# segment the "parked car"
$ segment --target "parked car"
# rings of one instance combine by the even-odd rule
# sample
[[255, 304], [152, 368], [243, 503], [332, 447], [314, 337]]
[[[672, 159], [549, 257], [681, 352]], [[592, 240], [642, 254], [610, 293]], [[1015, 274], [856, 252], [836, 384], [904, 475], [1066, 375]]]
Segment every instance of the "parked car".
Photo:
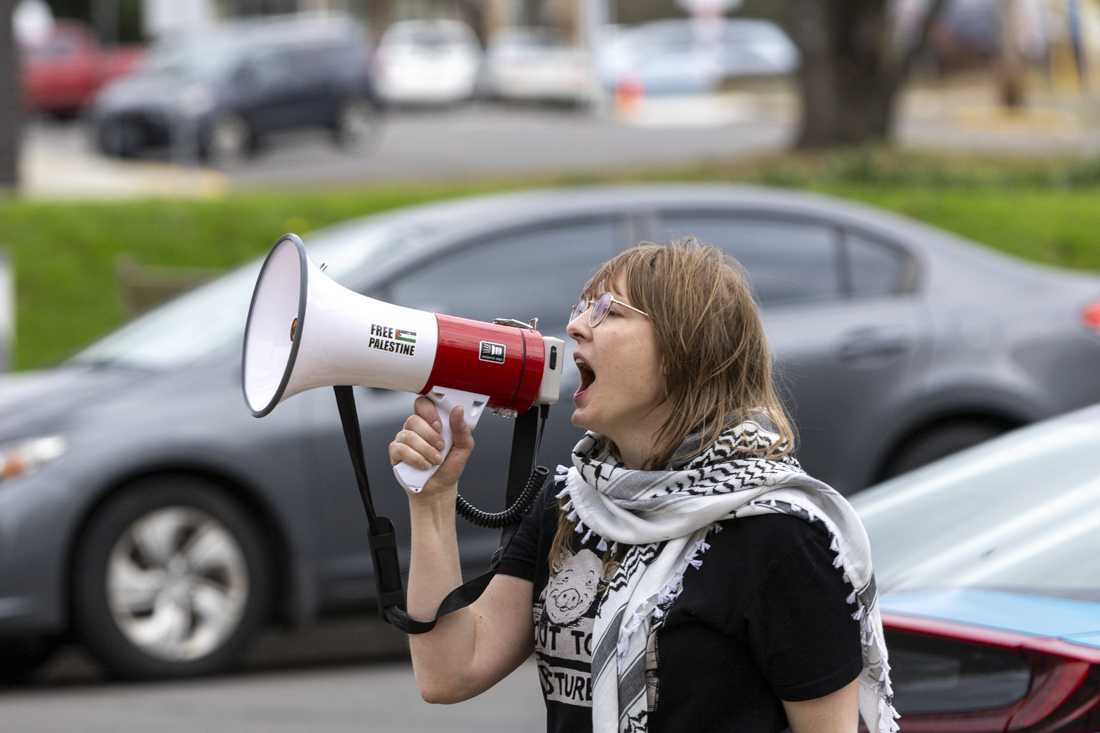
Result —
[[780, 28], [770, 21], [760, 20], [715, 18], [704, 22], [690, 19], [669, 19], [653, 21], [631, 28], [619, 28], [602, 46], [599, 55], [600, 74], [605, 87], [612, 89], [624, 83], [637, 84], [648, 94], [686, 94], [716, 91], [724, 81], [735, 78], [781, 76], [791, 74], [799, 67], [799, 53], [793, 43]]
[[488, 96], [501, 100], [561, 102], [582, 105], [592, 102], [596, 90], [591, 57], [586, 50], [570, 43], [551, 28], [507, 28], [496, 33], [491, 40], [486, 53], [485, 72], [485, 91]]
[[77, 116], [105, 84], [130, 72], [141, 59], [144, 49], [136, 45], [105, 49], [86, 25], [77, 21], [63, 20], [55, 22], [52, 30], [41, 42], [27, 45], [22, 48], [22, 86], [24, 100], [29, 110], [41, 112], [58, 119], [69, 119]]
[[[804, 193], [746, 187], [669, 185], [535, 191], [436, 203], [359, 220], [305, 237], [310, 257], [344, 286], [388, 302], [482, 320], [539, 316], [542, 333], [563, 337], [569, 305], [598, 265], [629, 244], [690, 234], [723, 247], [746, 266], [777, 358], [780, 382], [801, 434], [800, 457], [810, 471], [845, 493], [1016, 426], [1099, 400], [1100, 318], [1100, 279], [1027, 265], [909, 220], [846, 202]], [[366, 526], [332, 391], [320, 388], [294, 396], [261, 421], [253, 419], [241, 396], [240, 358], [246, 312], [261, 263], [257, 260], [138, 318], [52, 369], [0, 376], [0, 636], [32, 640], [75, 637], [118, 676], [141, 677], [201, 674], [230, 665], [266, 618], [302, 624], [325, 612], [367, 604], [374, 592]], [[408, 502], [391, 477], [385, 447], [413, 406], [410, 394], [358, 388], [366, 455], [378, 512], [393, 519], [407, 561]], [[477, 506], [500, 507], [513, 422], [488, 416], [481, 421], [464, 491]], [[550, 465], [564, 460], [580, 435], [567, 420], [579, 375], [567, 353], [561, 403], [552, 409], [541, 460]], [[459, 533], [467, 571], [483, 569], [497, 542], [497, 534], [463, 525]], [[0, 658], [13, 667], [21, 657], [9, 652]]]
[[1094, 447], [1100, 442], [1100, 404], [1017, 431], [885, 483], [853, 498], [871, 539], [897, 705], [904, 731], [1013, 731], [1088, 732], [1100, 730], [1100, 479], [1100, 459]]
[[452, 20], [412, 20], [396, 22], [387, 29], [379, 43], [377, 55], [379, 93], [389, 103], [403, 105], [429, 105], [452, 104], [468, 100], [474, 95], [482, 61], [482, 50], [472, 30], [463, 22]]
[[325, 129], [337, 144], [351, 144], [370, 138], [377, 124], [380, 105], [373, 86], [369, 64], [370, 49], [360, 24], [345, 16], [295, 16], [234, 21], [209, 30], [168, 37], [152, 49], [145, 63], [133, 74], [106, 87], [97, 97], [91, 115], [94, 143], [106, 155], [135, 156], [159, 148], [174, 156], [191, 157], [218, 164], [231, 164], [258, 150], [272, 134], [304, 129]]

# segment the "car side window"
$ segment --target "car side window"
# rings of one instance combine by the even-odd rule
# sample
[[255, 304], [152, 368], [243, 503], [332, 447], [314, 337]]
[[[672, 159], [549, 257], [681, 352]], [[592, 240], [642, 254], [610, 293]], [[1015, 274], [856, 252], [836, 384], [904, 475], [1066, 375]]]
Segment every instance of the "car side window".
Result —
[[670, 212], [662, 216], [662, 242], [691, 235], [705, 244], [717, 246], [731, 255], [743, 265], [748, 273], [756, 300], [764, 307], [842, 299], [837, 233], [833, 228], [824, 224], [786, 220], [751, 214], [739, 215], [721, 212]]
[[590, 276], [624, 244], [625, 231], [620, 219], [602, 218], [512, 231], [494, 236], [433, 261], [394, 282], [389, 289], [389, 299], [396, 304], [486, 321], [500, 316], [527, 320], [538, 316], [541, 331], [564, 330], [569, 309]]
[[849, 288], [852, 297], [859, 298], [888, 296], [897, 293], [901, 289], [907, 265], [907, 259], [903, 251], [895, 246], [872, 240], [854, 232], [846, 232], [845, 237], [845, 250]]

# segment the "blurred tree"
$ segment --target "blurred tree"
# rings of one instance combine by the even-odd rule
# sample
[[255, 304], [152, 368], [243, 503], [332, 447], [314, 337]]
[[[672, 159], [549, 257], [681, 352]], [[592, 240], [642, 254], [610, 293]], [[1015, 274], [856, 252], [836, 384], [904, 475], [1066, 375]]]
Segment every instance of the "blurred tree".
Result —
[[19, 182], [19, 153], [21, 133], [22, 103], [19, 81], [19, 59], [13, 31], [13, 17], [15, 0], [0, 0], [0, 191], [15, 191]]
[[805, 149], [888, 141], [892, 138], [898, 94], [909, 75], [917, 56], [926, 45], [930, 30], [946, 4], [946, 0], [929, 0], [915, 35], [907, 44], [900, 44], [891, 22], [891, 0], [745, 0], [740, 14], [771, 18], [783, 28], [799, 49], [802, 56], [798, 79], [802, 104], [800, 129], [796, 146]]
[[1018, 38], [1019, 9], [1017, 0], [1002, 0], [998, 7], [1000, 16], [1000, 52], [997, 65], [998, 95], [1003, 106], [1013, 109], [1023, 108], [1025, 100], [1025, 66]]

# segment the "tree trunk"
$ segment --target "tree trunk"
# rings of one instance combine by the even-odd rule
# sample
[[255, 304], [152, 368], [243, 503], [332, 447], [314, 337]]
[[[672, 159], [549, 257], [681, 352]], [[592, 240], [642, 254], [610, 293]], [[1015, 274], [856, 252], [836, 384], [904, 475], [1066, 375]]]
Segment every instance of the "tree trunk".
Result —
[[891, 0], [744, 0], [742, 14], [769, 17], [783, 28], [798, 48], [802, 56], [798, 77], [801, 102], [801, 119], [796, 148], [809, 149], [889, 141], [892, 137], [897, 98], [917, 55], [926, 45], [930, 30], [946, 6], [946, 0], [927, 0], [924, 16], [905, 43], [899, 43], [890, 15]]
[[13, 17], [15, 0], [0, 0], [0, 192], [17, 190], [19, 182], [19, 153], [23, 103], [20, 85], [18, 55], [13, 30]]
[[1002, 105], [1010, 109], [1021, 109], [1025, 103], [1025, 69], [1018, 38], [1018, 4], [1016, 0], [1002, 0], [999, 6], [1000, 38], [1000, 53], [997, 66], [998, 88], [998, 95]]
[[891, 30], [884, 0], [845, 0], [841, 2], [822, 2], [818, 0], [797, 0], [789, 3], [785, 26], [802, 54], [798, 79], [802, 98], [801, 121], [796, 147], [803, 149], [887, 141], [891, 138], [897, 92], [900, 81], [896, 78], [891, 49]]

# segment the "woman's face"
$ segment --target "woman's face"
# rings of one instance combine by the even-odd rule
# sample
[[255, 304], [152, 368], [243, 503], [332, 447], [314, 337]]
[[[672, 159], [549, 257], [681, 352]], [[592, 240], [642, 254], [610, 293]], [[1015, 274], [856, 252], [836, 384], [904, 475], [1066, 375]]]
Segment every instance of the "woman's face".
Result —
[[[654, 429], [654, 409], [662, 402], [663, 384], [654, 330], [648, 317], [613, 303], [603, 322], [594, 328], [588, 324], [588, 311], [568, 324], [566, 333], [577, 342], [574, 357], [581, 375], [581, 383], [574, 397], [575, 409], [571, 417], [572, 425], [596, 432], [621, 445], [624, 438], [631, 437], [639, 431]], [[616, 298], [629, 303], [621, 277], [610, 290]]]

